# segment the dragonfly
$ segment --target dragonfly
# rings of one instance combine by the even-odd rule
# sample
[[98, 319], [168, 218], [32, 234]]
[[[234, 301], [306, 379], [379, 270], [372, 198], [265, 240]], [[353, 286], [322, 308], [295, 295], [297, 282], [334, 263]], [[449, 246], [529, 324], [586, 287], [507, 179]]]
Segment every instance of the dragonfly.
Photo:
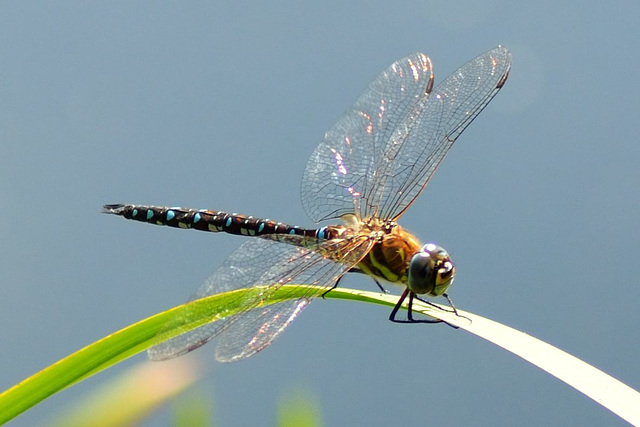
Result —
[[[500, 45], [471, 60], [434, 87], [434, 74], [431, 59], [423, 53], [415, 53], [393, 63], [372, 81], [352, 106], [325, 135], [309, 159], [302, 178], [301, 197], [305, 211], [314, 222], [332, 221], [340, 223], [313, 228], [293, 226], [267, 219], [213, 210], [130, 204], [106, 204], [102, 211], [129, 219], [158, 225], [255, 237], [242, 244], [192, 296], [193, 300], [225, 292], [252, 287], [259, 290], [239, 302], [243, 310], [172, 338], [149, 349], [150, 359], [163, 360], [187, 353], [218, 337], [215, 358], [224, 363], [247, 358], [268, 347], [314, 299], [331, 291], [347, 272], [366, 273], [384, 291], [380, 282], [402, 285], [404, 289], [389, 317], [390, 321], [402, 323], [434, 323], [440, 320], [413, 317], [412, 308], [415, 299], [429, 303], [429, 298], [444, 297], [455, 312], [447, 291], [455, 276], [455, 267], [447, 251], [435, 243], [420, 244], [419, 239], [396, 222], [417, 199], [456, 140], [505, 84], [511, 67], [511, 53]], [[264, 304], [276, 290], [287, 284], [308, 284], [303, 294], [294, 299]], [[399, 318], [398, 313], [406, 299], [408, 307], [406, 318]]]

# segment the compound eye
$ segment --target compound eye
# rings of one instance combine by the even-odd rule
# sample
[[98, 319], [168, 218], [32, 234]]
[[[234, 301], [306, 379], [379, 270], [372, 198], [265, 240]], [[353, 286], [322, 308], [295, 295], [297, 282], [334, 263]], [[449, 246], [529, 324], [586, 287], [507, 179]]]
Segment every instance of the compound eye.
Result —
[[455, 268], [447, 252], [441, 247], [432, 243], [423, 246], [420, 251], [413, 256], [410, 263], [408, 277], [408, 286], [411, 291], [418, 294], [427, 294], [433, 296], [438, 296], [444, 294], [453, 281], [455, 273]]
[[421, 250], [412, 257], [409, 268], [408, 281], [408, 286], [410, 290], [418, 294], [432, 293], [436, 283], [434, 271], [435, 266], [435, 262], [430, 253]]

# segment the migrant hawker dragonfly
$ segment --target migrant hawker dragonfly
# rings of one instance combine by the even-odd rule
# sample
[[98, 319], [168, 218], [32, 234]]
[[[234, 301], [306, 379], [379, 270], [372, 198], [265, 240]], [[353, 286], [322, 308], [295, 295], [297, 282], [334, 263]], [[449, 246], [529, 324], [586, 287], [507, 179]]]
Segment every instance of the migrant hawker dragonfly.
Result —
[[[397, 61], [379, 75], [365, 90], [355, 103], [326, 134], [309, 159], [302, 180], [302, 204], [313, 221], [341, 220], [342, 224], [309, 229], [254, 217], [216, 211], [126, 204], [106, 205], [103, 211], [134, 220], [167, 226], [258, 237], [242, 244], [194, 295], [194, 299], [245, 287], [260, 287], [261, 293], [242, 303], [247, 310], [183, 334], [149, 349], [151, 359], [166, 359], [186, 353], [219, 336], [216, 357], [219, 361], [234, 361], [249, 357], [270, 345], [313, 299], [331, 290], [344, 274], [351, 271], [365, 273], [372, 277], [381, 289], [380, 280], [405, 286], [389, 319], [398, 322], [433, 322], [433, 320], [414, 318], [410, 308], [414, 298], [447, 296], [446, 291], [454, 280], [455, 268], [447, 251], [432, 243], [422, 246], [415, 237], [395, 223], [423, 190], [454, 142], [504, 85], [511, 67], [511, 53], [500, 45], [468, 62], [436, 86], [430, 58], [422, 53], [413, 54]], [[288, 283], [313, 285], [303, 297], [266, 306], [261, 304], [275, 290]], [[406, 319], [397, 318], [398, 309], [408, 297], [409, 309]]]

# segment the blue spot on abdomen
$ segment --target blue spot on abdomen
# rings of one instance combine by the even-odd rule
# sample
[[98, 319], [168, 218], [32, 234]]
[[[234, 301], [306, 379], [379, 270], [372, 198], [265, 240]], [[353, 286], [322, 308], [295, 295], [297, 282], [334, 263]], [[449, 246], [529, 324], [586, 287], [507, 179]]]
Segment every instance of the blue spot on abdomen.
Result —
[[317, 230], [316, 235], [319, 240], [325, 240], [327, 237], [327, 227], [325, 226], [326, 227], [322, 227]]

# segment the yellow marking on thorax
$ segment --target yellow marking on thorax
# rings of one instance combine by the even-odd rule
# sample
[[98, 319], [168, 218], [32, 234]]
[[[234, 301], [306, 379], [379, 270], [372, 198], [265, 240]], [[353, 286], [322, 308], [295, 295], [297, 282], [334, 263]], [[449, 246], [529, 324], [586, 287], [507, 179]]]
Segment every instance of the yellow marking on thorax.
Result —
[[374, 250], [371, 250], [368, 255], [368, 260], [371, 264], [371, 265], [377, 269], [384, 279], [390, 282], [394, 283], [399, 281], [400, 277], [398, 274], [396, 274], [389, 268], [385, 265], [384, 260], [380, 261], [376, 258]]

